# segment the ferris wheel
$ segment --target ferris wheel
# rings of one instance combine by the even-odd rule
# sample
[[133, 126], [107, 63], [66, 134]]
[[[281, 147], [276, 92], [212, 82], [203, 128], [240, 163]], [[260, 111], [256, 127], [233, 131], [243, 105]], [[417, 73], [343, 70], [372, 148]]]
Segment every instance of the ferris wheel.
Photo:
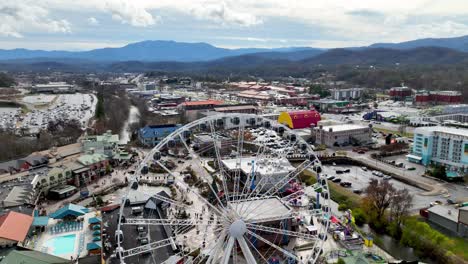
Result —
[[[122, 198], [115, 237], [116, 241], [115, 259], [121, 264], [142, 263], [134, 260], [144, 254], [149, 259], [149, 263], [315, 263], [321, 254], [330, 221], [329, 192], [327, 180], [321, 176], [321, 164], [312, 147], [294, 131], [283, 125], [259, 115], [232, 113], [204, 117], [181, 127], [167, 136], [145, 155], [129, 182], [129, 186]], [[129, 202], [137, 193], [162, 204], [157, 214], [135, 215], [131, 213]], [[170, 186], [167, 194], [145, 190], [144, 186], [151, 183], [160, 174]], [[126, 230], [135, 230], [135, 226], [149, 231], [158, 228], [166, 235], [147, 235], [143, 243], [131, 243], [138, 238]], [[314, 179], [306, 186], [301, 180], [305, 173]]]

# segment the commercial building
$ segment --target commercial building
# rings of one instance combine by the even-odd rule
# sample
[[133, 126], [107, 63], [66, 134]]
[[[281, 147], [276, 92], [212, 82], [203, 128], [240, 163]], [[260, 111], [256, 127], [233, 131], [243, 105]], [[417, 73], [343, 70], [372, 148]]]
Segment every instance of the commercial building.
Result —
[[427, 211], [421, 214], [426, 215], [429, 222], [438, 226], [456, 235], [464, 237], [468, 237], [468, 207], [456, 208], [452, 206], [440, 205], [439, 204], [422, 211]]
[[230, 146], [236, 144], [238, 140], [234, 140], [229, 137], [223, 135], [217, 132], [217, 138], [216, 142], [211, 133], [201, 134], [194, 134], [193, 138], [194, 150], [198, 153], [203, 156], [210, 156], [215, 154], [214, 149], [215, 143], [221, 155], [229, 154], [231, 150]]
[[63, 165], [57, 166], [50, 169], [47, 174], [43, 175], [36, 175], [33, 179], [31, 183], [34, 189], [37, 194], [43, 193], [44, 195], [48, 195], [49, 190], [55, 187], [67, 184], [68, 183], [74, 183], [74, 179], [70, 167], [65, 164]]
[[325, 99], [322, 99], [318, 100], [314, 100], [309, 103], [316, 109], [322, 112], [326, 112], [330, 110], [331, 109], [338, 107], [340, 108], [345, 107], [349, 105], [349, 101], [343, 100]]
[[182, 126], [178, 124], [170, 124], [168, 125], [148, 125], [144, 127], [139, 129], [138, 134], [138, 136], [139, 142], [145, 146], [149, 147], [153, 147], [157, 145], [160, 141], [173, 132]]
[[319, 100], [320, 97], [316, 95], [304, 95], [300, 96], [294, 96], [290, 97], [284, 96], [286, 97], [275, 98], [275, 104], [279, 105], [283, 105], [302, 106], [307, 106], [309, 101], [314, 100]]
[[461, 172], [468, 172], [468, 130], [449, 127], [436, 126], [434, 127], [419, 127], [414, 130], [414, 141], [411, 155], [407, 155], [408, 160], [413, 162], [420, 163], [427, 166], [431, 164], [438, 165], [445, 165], [448, 171]]
[[237, 96], [239, 100], [251, 103], [256, 103], [260, 102], [265, 104], [267, 102], [272, 100], [273, 99], [272, 95], [267, 92], [268, 91], [260, 90], [245, 90], [247, 91], [242, 91], [237, 94]]
[[48, 159], [46, 156], [38, 155], [29, 155], [29, 156], [19, 159], [6, 162], [0, 163], [0, 174], [5, 173], [9, 173], [11, 174], [20, 172], [28, 170], [34, 168], [36, 168], [44, 166], [48, 164]]
[[364, 145], [372, 142], [372, 128], [369, 126], [364, 126], [352, 124], [341, 124], [343, 125], [319, 126], [312, 129], [312, 138], [316, 138], [315, 139], [316, 144], [321, 144], [325, 145], [329, 147], [336, 146], [359, 145]]
[[204, 100], [200, 101], [189, 101], [181, 103], [178, 107], [181, 114], [186, 122], [191, 122], [200, 118], [202, 112], [206, 111], [210, 111], [217, 106], [222, 104], [223, 102], [224, 101], [212, 100]]
[[51, 82], [47, 84], [37, 84], [32, 86], [31, 88], [31, 92], [36, 93], [72, 93], [76, 92], [76, 87], [73, 85], [68, 84], [64, 82]]
[[285, 112], [281, 112], [278, 118], [278, 123], [285, 125], [292, 129], [296, 129], [309, 128], [316, 125], [321, 119], [320, 113], [314, 110], [308, 110], [304, 111], [297, 111]]
[[363, 88], [349, 88], [345, 89], [332, 89], [330, 90], [332, 98], [335, 100], [343, 100], [358, 99], [362, 96], [365, 89]]
[[460, 92], [456, 91], [421, 91], [415, 95], [414, 102], [417, 105], [442, 104], [458, 104], [462, 102], [462, 96]]
[[389, 91], [389, 95], [391, 98], [392, 99], [396, 101], [404, 101], [409, 99], [407, 98], [411, 98], [412, 92], [413, 91], [409, 88], [405, 86], [401, 86], [403, 87], [392, 87]]
[[468, 104], [460, 104], [456, 105], [448, 105], [442, 106], [442, 108], [440, 110], [441, 114], [448, 114], [463, 113], [468, 114]]
[[111, 160], [119, 151], [118, 147], [119, 141], [119, 134], [113, 134], [110, 130], [101, 135], [85, 136], [81, 142], [82, 148], [82, 152], [94, 151], [94, 153], [98, 153], [106, 155]]
[[255, 105], [249, 104], [241, 104], [239, 105], [220, 105], [214, 108], [214, 111], [220, 113], [239, 113], [256, 114], [260, 111], [259, 110]]

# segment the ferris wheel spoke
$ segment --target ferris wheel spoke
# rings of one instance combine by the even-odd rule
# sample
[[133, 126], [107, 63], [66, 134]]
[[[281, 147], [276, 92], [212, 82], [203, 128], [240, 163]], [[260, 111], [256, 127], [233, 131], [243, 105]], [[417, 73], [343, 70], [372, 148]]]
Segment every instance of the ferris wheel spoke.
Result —
[[223, 166], [222, 167], [221, 157], [218, 146], [218, 139], [212, 120], [209, 124], [211, 133], [211, 136], [213, 140], [213, 144], [218, 165], [218, 168], [222, 179], [221, 179], [223, 183], [224, 193], [226, 202], [230, 201], [229, 200], [229, 190], [227, 186], [227, 180], [228, 178]]
[[286, 235], [305, 240], [311, 240], [315, 241], [317, 238], [317, 236], [308, 234], [306, 233], [299, 232], [286, 230], [287, 229], [282, 229], [271, 227], [256, 224], [252, 224], [248, 223], [246, 225], [248, 229], [253, 230], [267, 232], [282, 235]]
[[247, 233], [252, 236], [268, 245], [273, 248], [280, 252], [285, 256], [293, 258], [299, 263], [303, 263], [296, 255], [278, 246], [266, 239], [261, 236], [256, 234], [253, 232], [249, 230], [247, 230]]
[[[219, 214], [219, 215], [224, 216], [223, 212], [221, 211], [213, 205], [202, 196], [195, 191], [191, 192], [196, 195], [199, 199], [212, 209]], [[177, 180], [177, 176], [172, 173], [174, 172], [171, 171], [166, 167], [159, 161], [156, 161], [156, 163], [160, 166], [176, 179], [180, 185], [187, 189], [185, 190], [190, 190], [189, 187], [183, 181]]]
[[155, 250], [168, 246], [174, 245], [175, 243], [174, 244], [175, 237], [169, 237], [169, 238], [162, 240], [154, 242], [141, 246], [122, 251], [122, 258], [126, 258]]
[[242, 158], [244, 141], [244, 123], [247, 121], [241, 122], [244, 120], [240, 119], [239, 120], [239, 126], [237, 138], [237, 150], [236, 165], [236, 169], [234, 173], [234, 185], [233, 189], [234, 195], [234, 200], [238, 200], [240, 199], [239, 194], [240, 185], [241, 171]]
[[256, 252], [264, 262], [264, 263], [268, 263], [268, 262], [267, 258], [260, 253], [260, 252], [254, 244], [253, 246], [253, 244], [248, 238], [246, 239], [245, 239], [249, 244]]
[[[247, 178], [246, 182], [244, 185], [242, 192], [242, 196], [246, 196], [244, 195], [247, 194], [246, 198], [249, 199], [251, 195], [252, 192], [257, 188], [257, 184], [256, 183], [254, 187], [249, 193], [249, 185], [251, 186], [252, 181], [255, 180], [255, 176], [258, 168], [256, 165], [258, 160], [263, 158], [263, 154], [265, 153], [265, 149], [266, 149], [265, 145], [260, 145], [258, 148], [255, 158], [253, 162], [251, 171]], [[241, 208], [241, 212], [242, 210], [242, 209], [243, 205]], [[262, 150], [261, 152], [259, 151]]]
[[175, 219], [159, 219], [137, 218], [126, 218], [124, 223], [121, 224], [126, 225], [152, 225], [159, 226], [157, 225], [174, 226], [196, 226], [194, 225], [203, 226], [219, 226], [223, 224], [209, 223], [205, 223], [200, 221], [181, 219], [173, 218]]
[[224, 264], [228, 264], [230, 259], [231, 254], [235, 243], [235, 238], [231, 236], [228, 240], [227, 244], [225, 248], [223, 257], [221, 263]]
[[246, 241], [244, 237], [245, 236], [242, 236], [236, 239], [246, 260], [248, 264], [255, 264], [257, 263]]
[[[188, 146], [185, 139], [181, 133], [180, 132], [179, 136], [185, 147], [189, 153], [191, 155], [199, 161], [201, 162], [201, 161], [198, 157], [198, 155], [194, 154], [193, 150]], [[219, 197], [218, 193], [215, 191], [211, 183], [208, 183], [208, 185], [212, 193], [215, 197], [222, 208], [225, 209], [225, 207], [220, 198]], [[204, 172], [205, 171], [201, 166], [199, 162], [195, 162], [195, 163], [198, 167], [200, 171]], [[212, 183], [216, 184], [216, 183], [213, 178], [212, 180]], [[224, 186], [223, 187], [224, 189]]]
[[210, 254], [209, 255], [209, 259], [208, 257], [207, 264], [209, 264], [216, 263], [217, 259], [225, 244], [226, 236], [226, 232], [223, 232], [220, 237], [217, 241], [214, 246], [214, 252]]

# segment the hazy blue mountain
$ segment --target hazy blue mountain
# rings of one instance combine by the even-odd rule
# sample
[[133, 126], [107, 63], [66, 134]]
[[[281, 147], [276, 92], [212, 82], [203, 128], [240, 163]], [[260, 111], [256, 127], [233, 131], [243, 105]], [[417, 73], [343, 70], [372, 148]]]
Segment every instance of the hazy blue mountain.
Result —
[[402, 50], [398, 49], [384, 48], [370, 48], [357, 50], [341, 49], [333, 49], [313, 57], [299, 62], [307, 65], [315, 65], [319, 64], [326, 65], [393, 65], [397, 64], [416, 65], [438, 65], [461, 64], [468, 63], [468, 53], [440, 47], [418, 47], [420, 48], [406, 49]]
[[[64, 58], [85, 59], [97, 61], [127, 61], [131, 60], [138, 61], [178, 61], [182, 62], [201, 61], [209, 61], [231, 56], [237, 56], [247, 54], [269, 52], [285, 53], [286, 52], [299, 52], [309, 51], [314, 53], [322, 50], [304, 47], [291, 47], [272, 49], [251, 48], [233, 49], [228, 49], [216, 47], [206, 43], [187, 43], [171, 41], [157, 41], [144, 41], [130, 44], [123, 47], [115, 48], [105, 48], [79, 52], [61, 51], [50, 51], [21, 49], [7, 50], [0, 50], [0, 60], [24, 59], [41, 58]], [[303, 54], [307, 57], [307, 52]], [[294, 56], [297, 58], [300, 54]], [[299, 59], [304, 59], [304, 56]]]
[[411, 49], [421, 47], [439, 47], [448, 48], [460, 51], [468, 52], [468, 35], [466, 36], [457, 37], [451, 38], [430, 38], [420, 39], [409, 41], [397, 43], [376, 43], [369, 46], [375, 48], [381, 48], [404, 49]]

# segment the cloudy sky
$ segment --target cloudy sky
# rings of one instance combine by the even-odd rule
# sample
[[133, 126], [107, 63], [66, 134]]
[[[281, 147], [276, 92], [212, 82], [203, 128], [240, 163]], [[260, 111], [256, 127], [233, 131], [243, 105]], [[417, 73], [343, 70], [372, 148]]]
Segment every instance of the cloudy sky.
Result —
[[172, 40], [186, 42], [206, 42], [217, 46], [230, 48], [247, 47], [283, 47], [288, 46], [339, 47], [365, 45], [377, 42], [395, 42], [428, 37], [450, 37], [468, 35], [468, 0], [271, 0], [21, 0], [0, 0], [0, 48], [9, 49], [13, 48], [83, 50], [105, 47], [116, 47], [143, 40]]

